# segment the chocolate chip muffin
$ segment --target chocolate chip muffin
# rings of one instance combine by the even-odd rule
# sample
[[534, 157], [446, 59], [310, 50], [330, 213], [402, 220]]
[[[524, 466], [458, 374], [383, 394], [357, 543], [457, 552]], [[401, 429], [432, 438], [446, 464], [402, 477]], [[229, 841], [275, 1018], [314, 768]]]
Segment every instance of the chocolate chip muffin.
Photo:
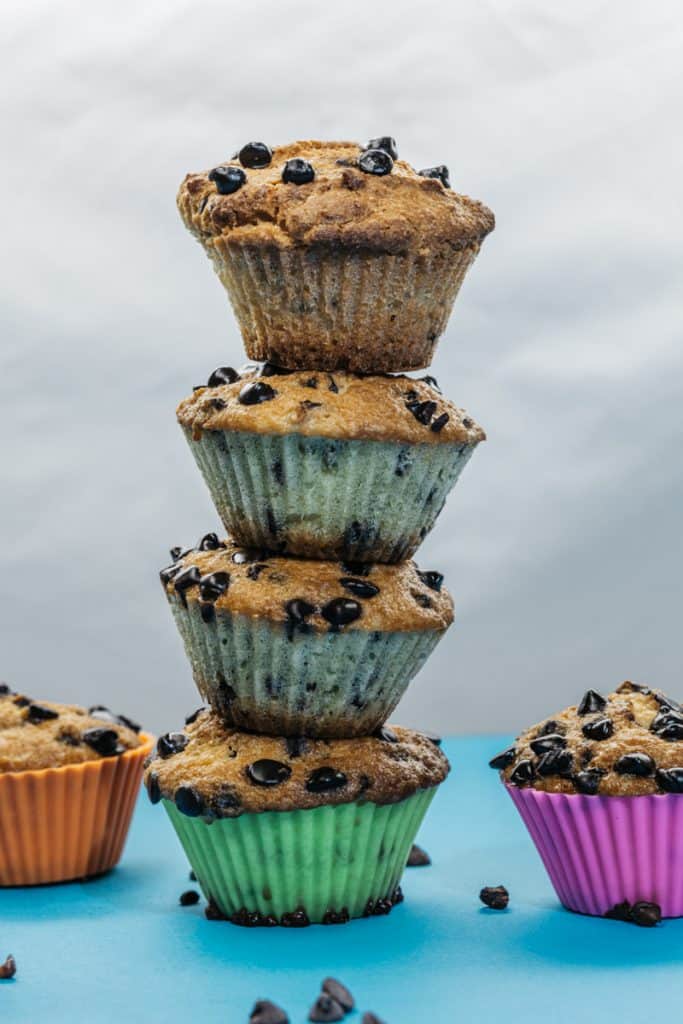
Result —
[[648, 686], [625, 682], [606, 697], [589, 689], [579, 702], [524, 732], [510, 749], [494, 757], [490, 765], [497, 769], [525, 823], [563, 904], [571, 910], [626, 920], [638, 920], [637, 908], [648, 903], [656, 917], [683, 916], [683, 896], [679, 868], [683, 860], [683, 709], [675, 700]]
[[153, 740], [126, 716], [116, 715], [100, 705], [87, 710], [77, 706], [35, 699], [16, 692], [4, 682], [0, 689], [0, 886], [42, 884], [101, 874], [114, 866], [120, 858], [139, 790], [144, 760], [151, 748]]
[[178, 419], [226, 529], [240, 544], [313, 558], [397, 562], [411, 557], [431, 528], [467, 461], [486, 434], [467, 413], [444, 397], [433, 377], [416, 380], [403, 376], [363, 376], [341, 372], [280, 371], [268, 364], [235, 370], [224, 366], [212, 372], [206, 387], [200, 387], [177, 407]]
[[375, 735], [353, 740], [315, 740], [262, 736], [231, 729], [214, 713], [203, 710], [191, 716], [183, 731], [162, 736], [144, 778], [152, 802], [162, 800], [209, 902], [212, 916], [223, 916], [239, 924], [296, 926], [315, 922], [342, 923], [352, 917], [388, 913], [401, 896], [397, 888], [413, 838], [436, 789], [449, 772], [448, 762], [437, 746], [424, 735], [398, 727], [385, 727]]
[[231, 539], [208, 534], [191, 550], [172, 549], [173, 563], [161, 571], [161, 580], [188, 655], [198, 690], [229, 723], [263, 733], [317, 736], [356, 736], [370, 733], [390, 715], [407, 686], [453, 620], [453, 604], [438, 571], [421, 572], [412, 561], [393, 566], [311, 561], [279, 557], [237, 546]]
[[187, 175], [178, 192], [178, 206], [184, 223], [204, 247], [231, 300], [249, 357], [287, 367], [374, 372], [416, 369], [428, 366], [464, 277], [495, 221], [492, 213], [483, 204], [451, 190], [447, 167], [442, 165], [417, 171], [399, 157], [393, 138], [372, 139], [365, 147], [349, 142], [302, 141], [272, 148], [262, 143], [249, 143], [229, 160], [207, 171]]

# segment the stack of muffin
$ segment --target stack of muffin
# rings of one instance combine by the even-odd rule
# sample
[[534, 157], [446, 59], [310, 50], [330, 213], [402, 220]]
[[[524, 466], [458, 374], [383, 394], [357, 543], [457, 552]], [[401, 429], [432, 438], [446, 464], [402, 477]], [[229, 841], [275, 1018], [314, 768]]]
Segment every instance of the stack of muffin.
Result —
[[453, 619], [452, 602], [437, 571], [422, 571], [410, 560], [484, 433], [468, 415], [444, 398], [433, 377], [409, 378], [401, 372], [427, 367], [465, 273], [494, 222], [487, 207], [451, 191], [445, 166], [416, 171], [399, 159], [393, 139], [381, 137], [364, 148], [350, 143], [302, 142], [272, 150], [262, 142], [245, 145], [227, 164], [185, 178], [177, 200], [184, 222], [206, 249], [235, 309], [249, 358], [266, 362], [218, 369], [179, 406], [178, 418], [229, 536], [205, 535], [193, 549], [176, 549], [160, 576], [200, 692], [209, 705], [187, 718], [184, 730], [162, 736], [145, 778], [152, 801], [163, 801], [209, 903], [207, 914], [241, 924], [299, 926], [388, 913], [401, 896], [398, 885], [413, 838], [448, 765], [435, 737], [384, 723]]

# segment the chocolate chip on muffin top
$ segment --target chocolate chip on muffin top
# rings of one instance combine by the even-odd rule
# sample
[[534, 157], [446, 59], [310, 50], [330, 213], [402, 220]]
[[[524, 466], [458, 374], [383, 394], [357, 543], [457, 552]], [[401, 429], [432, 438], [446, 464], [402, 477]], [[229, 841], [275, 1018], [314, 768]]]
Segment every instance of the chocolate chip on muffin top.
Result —
[[206, 622], [214, 622], [216, 610], [280, 622], [292, 638], [297, 632], [358, 630], [383, 631], [443, 630], [453, 621], [453, 601], [446, 588], [435, 589], [435, 580], [442, 575], [435, 572], [421, 573], [412, 560], [393, 565], [364, 566], [362, 579], [349, 575], [349, 566], [336, 562], [274, 556], [262, 551], [252, 551], [238, 546], [227, 537], [217, 549], [185, 551], [177, 561], [161, 570], [160, 578], [169, 600], [190, 608], [199, 608]]
[[155, 802], [162, 798], [174, 801], [179, 810], [191, 816], [234, 817], [246, 812], [281, 811], [360, 801], [388, 804], [400, 801], [420, 790], [438, 785], [447, 775], [450, 766], [441, 751], [422, 734], [392, 725], [393, 741], [388, 741], [377, 736], [334, 740], [305, 740], [293, 751], [289, 739], [241, 732], [224, 724], [214, 712], [204, 711], [184, 730], [187, 740], [174, 755], [157, 756], [149, 765], [145, 778], [150, 798]]
[[660, 793], [683, 793], [683, 707], [660, 691], [626, 681], [606, 697], [593, 690], [588, 690], [579, 703], [522, 733], [513, 746], [492, 759], [491, 766], [500, 770], [504, 781], [517, 786], [528, 786], [548, 792], [579, 793], [586, 795], [630, 796]]
[[88, 710], [77, 706], [45, 701], [36, 701], [14, 692], [4, 683], [0, 689], [0, 772], [16, 772], [54, 768], [117, 755], [140, 746], [139, 727], [124, 716], [115, 715], [99, 704]]
[[178, 206], [187, 228], [206, 243], [219, 236], [245, 244], [266, 244], [281, 248], [320, 246], [399, 254], [418, 245], [429, 251], [450, 251], [479, 243], [494, 228], [494, 214], [483, 204], [451, 190], [447, 168], [441, 165], [418, 172], [391, 154], [397, 152], [392, 138], [372, 139], [366, 148], [351, 142], [301, 141], [271, 148], [264, 143], [249, 143], [234, 157], [208, 171], [186, 175], [178, 194]]
[[198, 440], [204, 430], [229, 430], [281, 435], [294, 434], [348, 440], [368, 440], [406, 443], [475, 445], [486, 438], [484, 431], [467, 413], [442, 396], [434, 378], [413, 379], [403, 375], [360, 375], [339, 371], [332, 374], [282, 370], [266, 365], [249, 364], [239, 372], [224, 366], [212, 372], [206, 387], [197, 389], [177, 407], [178, 422]]

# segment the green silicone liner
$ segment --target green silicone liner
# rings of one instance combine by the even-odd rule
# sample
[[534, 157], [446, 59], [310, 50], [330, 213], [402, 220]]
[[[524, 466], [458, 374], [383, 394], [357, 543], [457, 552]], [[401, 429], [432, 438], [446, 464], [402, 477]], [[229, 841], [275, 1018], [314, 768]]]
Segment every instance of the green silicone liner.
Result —
[[363, 916], [370, 900], [390, 899], [401, 878], [412, 843], [435, 792], [435, 786], [394, 804], [354, 803], [283, 812], [248, 813], [236, 818], [226, 818], [211, 822], [183, 815], [170, 800], [162, 801], [205, 895], [227, 917], [244, 910], [280, 918], [303, 907], [311, 923], [322, 923], [326, 911], [348, 911], [350, 918]]

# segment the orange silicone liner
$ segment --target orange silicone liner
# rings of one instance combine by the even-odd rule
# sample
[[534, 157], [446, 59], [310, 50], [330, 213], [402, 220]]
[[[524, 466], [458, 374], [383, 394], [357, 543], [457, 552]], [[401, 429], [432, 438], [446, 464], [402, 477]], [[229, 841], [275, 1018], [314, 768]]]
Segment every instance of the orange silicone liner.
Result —
[[0, 774], [0, 886], [37, 885], [87, 877], [105, 872], [115, 866], [121, 855], [140, 787], [144, 760], [151, 751], [154, 741], [151, 735], [140, 733], [141, 745], [120, 755], [56, 768]]

